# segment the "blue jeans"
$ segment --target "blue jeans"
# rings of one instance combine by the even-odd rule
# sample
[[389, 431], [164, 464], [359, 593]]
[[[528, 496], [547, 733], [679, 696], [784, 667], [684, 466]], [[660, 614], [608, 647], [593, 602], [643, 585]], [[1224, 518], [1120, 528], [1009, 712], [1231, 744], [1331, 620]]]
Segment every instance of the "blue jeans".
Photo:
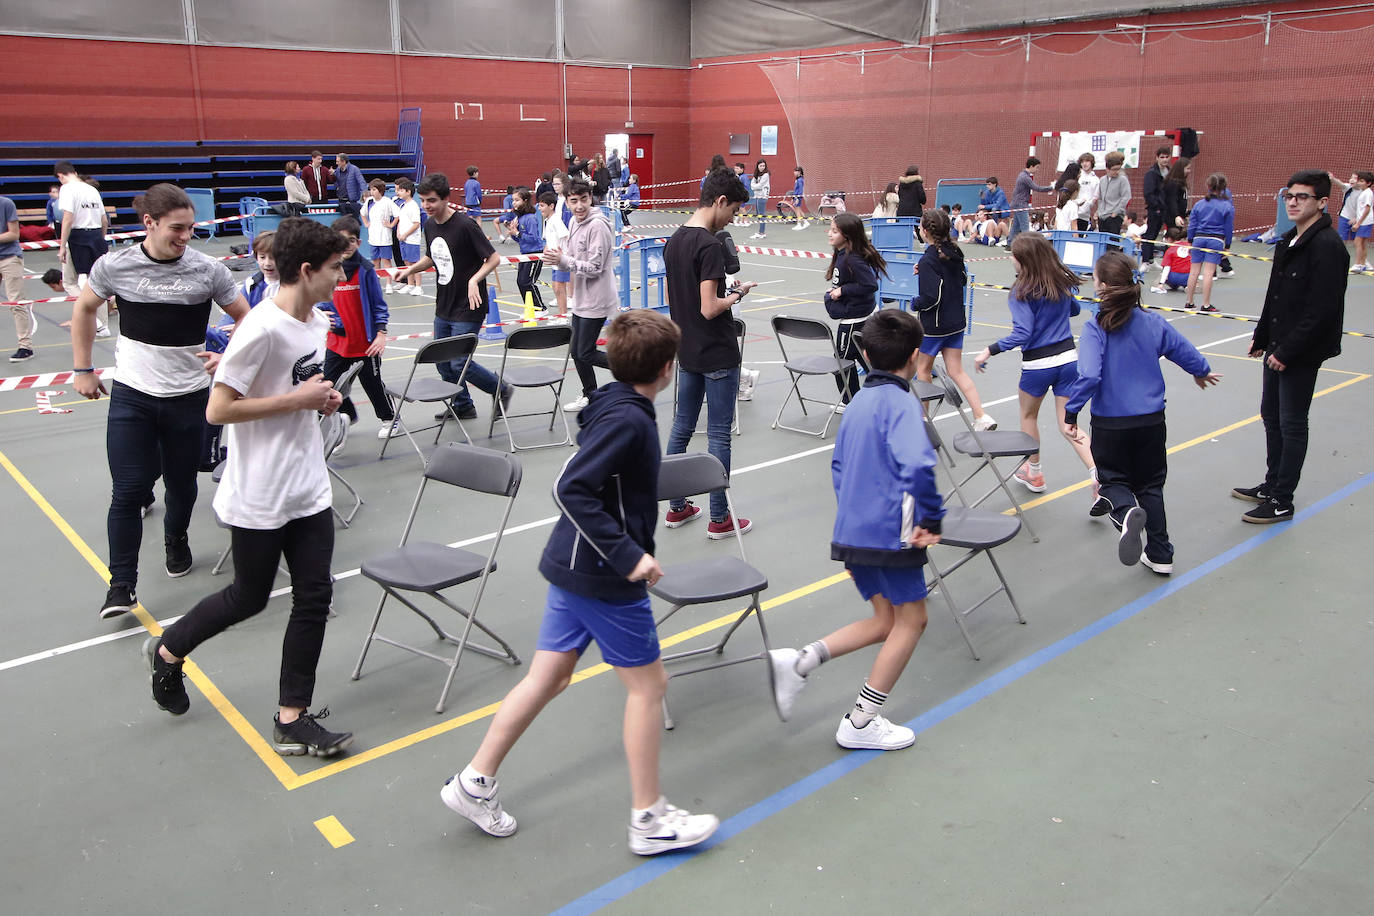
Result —
[[[707, 451], [721, 462], [728, 475], [731, 464], [731, 430], [735, 413], [740, 371], [738, 366], [702, 374], [679, 369], [676, 407], [667, 451], [668, 455], [684, 453], [696, 426], [704, 398], [707, 410]], [[725, 494], [721, 491], [710, 494], [710, 520], [719, 522], [726, 518], [728, 512]], [[686, 501], [673, 501], [669, 507], [678, 511], [684, 507]]]
[[1012, 213], [1011, 226], [1007, 236], [1008, 247], [1018, 234], [1029, 230], [1029, 210], [1022, 208]]
[[767, 205], [767, 198], [759, 198], [752, 201], [752, 208], [755, 214], [758, 218], [758, 232], [761, 234], [766, 234], [766, 223], [763, 218], [766, 213]]
[[165, 489], [164, 537], [185, 537], [198, 493], [197, 479], [202, 453], [209, 388], [176, 397], [155, 397], [115, 381], [111, 388], [107, 425], [107, 457], [113, 490], [107, 518], [111, 582], [137, 586], [139, 554], [143, 529], [140, 509], [150, 501], [155, 482], [161, 475]]
[[[471, 382], [482, 391], [493, 396], [497, 393], [497, 376], [474, 360], [469, 358], [463, 361], [450, 361], [438, 363], [437, 367], [440, 377], [449, 382], [458, 382], [463, 369], [463, 362], [469, 362], [466, 377], [460, 391], [453, 400], [453, 407], [457, 413], [474, 407], [471, 397], [467, 389], [467, 382]], [[434, 321], [434, 340], [479, 332], [486, 313], [478, 313], [478, 317], [468, 321], [451, 321], [436, 317]]]

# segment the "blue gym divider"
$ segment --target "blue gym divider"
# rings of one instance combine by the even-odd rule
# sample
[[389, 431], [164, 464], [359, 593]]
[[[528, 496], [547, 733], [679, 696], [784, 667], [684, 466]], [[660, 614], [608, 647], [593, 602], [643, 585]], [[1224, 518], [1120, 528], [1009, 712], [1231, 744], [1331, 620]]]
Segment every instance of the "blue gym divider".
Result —
[[871, 233], [873, 246], [886, 255], [888, 251], [911, 251], [916, 249], [916, 228], [920, 218], [912, 217], [866, 217], [862, 219]]
[[935, 207], [960, 205], [964, 214], [974, 214], [979, 204], [979, 197], [986, 184], [986, 178], [962, 178], [960, 179], [941, 179], [937, 181]]
[[875, 297], [878, 307], [883, 307], [885, 300], [895, 300], [901, 308], [912, 308], [918, 293], [918, 279], [913, 270], [920, 258], [922, 252], [912, 251], [894, 251], [889, 250], [880, 252], [888, 264], [886, 276], [880, 272], [878, 276], [878, 289]]
[[1069, 269], [1079, 273], [1091, 273], [1098, 258], [1109, 249], [1116, 248], [1134, 258], [1139, 256], [1138, 246], [1133, 240], [1117, 234], [1092, 231], [1051, 230], [1044, 233], [1054, 246], [1057, 255]]

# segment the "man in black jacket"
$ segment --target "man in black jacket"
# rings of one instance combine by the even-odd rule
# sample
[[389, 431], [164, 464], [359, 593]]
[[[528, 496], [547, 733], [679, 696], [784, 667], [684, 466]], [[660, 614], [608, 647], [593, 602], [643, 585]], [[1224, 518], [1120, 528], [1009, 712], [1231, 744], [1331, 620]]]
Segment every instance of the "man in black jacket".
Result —
[[1155, 164], [1147, 170], [1143, 178], [1143, 193], [1147, 209], [1147, 224], [1142, 247], [1142, 266], [1152, 265], [1155, 247], [1152, 243], [1158, 236], [1164, 225], [1164, 200], [1162, 192], [1164, 178], [1168, 171], [1172, 155], [1172, 148], [1166, 145], [1158, 147], [1155, 156]]
[[1267, 466], [1265, 481], [1257, 487], [1236, 487], [1231, 495], [1259, 504], [1242, 516], [1245, 523], [1268, 524], [1293, 518], [1293, 495], [1298, 484], [1308, 444], [1308, 416], [1320, 363], [1339, 354], [1349, 254], [1324, 209], [1332, 187], [1325, 171], [1311, 170], [1293, 174], [1283, 195], [1287, 213], [1295, 225], [1279, 241], [1263, 308], [1248, 355], [1264, 359], [1261, 412], [1266, 434]]

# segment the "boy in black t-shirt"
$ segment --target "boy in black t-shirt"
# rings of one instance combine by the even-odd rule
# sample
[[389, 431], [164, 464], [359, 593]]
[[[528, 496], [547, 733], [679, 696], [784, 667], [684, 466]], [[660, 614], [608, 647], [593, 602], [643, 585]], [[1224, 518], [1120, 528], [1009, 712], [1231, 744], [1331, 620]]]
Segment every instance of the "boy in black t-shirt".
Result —
[[[483, 232], [471, 218], [454, 210], [449, 203], [450, 186], [444, 173], [431, 173], [417, 184], [415, 193], [430, 219], [422, 226], [424, 254], [417, 262], [396, 274], [397, 282], [434, 266], [437, 276], [436, 311], [434, 322], [434, 340], [478, 332], [486, 315], [488, 294], [485, 278], [500, 264], [500, 258]], [[474, 419], [478, 414], [465, 384], [470, 382], [486, 393], [496, 395], [498, 377], [472, 359], [461, 390], [453, 400], [454, 413], [461, 419]], [[444, 362], [437, 365], [440, 376], [446, 381], [457, 382], [463, 370], [462, 362]], [[503, 406], [509, 402], [513, 389], [507, 385], [501, 392]], [[441, 411], [435, 418], [441, 420], [448, 414]]]
[[[731, 310], [757, 283], [743, 283], [726, 295], [724, 252], [716, 233], [729, 224], [750, 194], [727, 166], [711, 170], [703, 181], [698, 210], [670, 238], [664, 251], [671, 318], [682, 329], [676, 409], [667, 454], [684, 453], [695, 428], [704, 398], [707, 408], [708, 452], [719, 459], [728, 473], [730, 466], [731, 438], [741, 362]], [[723, 492], [711, 493], [708, 538], [723, 539], [751, 528], [749, 519], [731, 519]], [[680, 527], [698, 516], [702, 510], [687, 500], [671, 502], [665, 523], [668, 528]]]

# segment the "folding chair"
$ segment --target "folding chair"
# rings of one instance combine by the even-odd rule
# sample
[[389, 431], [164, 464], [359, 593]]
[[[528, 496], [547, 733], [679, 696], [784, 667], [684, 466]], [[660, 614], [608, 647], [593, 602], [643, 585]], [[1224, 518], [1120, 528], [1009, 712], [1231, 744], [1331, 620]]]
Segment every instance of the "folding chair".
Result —
[[[1040, 541], [1025, 516], [1020, 503], [1008, 483], [1018, 467], [1032, 455], [1040, 451], [1040, 444], [1028, 434], [1019, 430], [978, 431], [963, 410], [963, 400], [958, 390], [945, 373], [939, 373], [934, 376], [945, 391], [945, 400], [965, 424], [966, 430], [952, 437], [952, 450], [979, 460], [978, 465], [960, 481], [951, 467], [950, 476], [960, 501], [969, 507], [978, 507], [1000, 489], [1007, 496], [1016, 515], [1034, 542]], [[997, 482], [992, 488], [972, 501], [966, 500], [961, 487], [968, 483], [985, 467], [991, 470]], [[1009, 457], [1020, 459], [1004, 474], [996, 459]]]
[[[760, 660], [767, 674], [769, 693], [773, 696], [773, 674], [768, 654], [770, 646], [762, 614], [759, 594], [769, 586], [766, 576], [747, 562], [741, 533], [736, 528], [735, 535], [741, 556], [714, 556], [665, 566], [662, 578], [648, 590], [672, 606], [656, 623], [660, 626], [684, 607], [721, 602], [748, 595], [751, 601], [715, 644], [663, 656], [664, 663], [708, 653], [722, 654], [727, 642], [743, 622], [752, 614], [757, 618], [763, 648], [755, 654], [670, 673], [670, 678]], [[736, 516], [729, 494], [729, 476], [719, 460], [708, 453], [685, 453], [665, 457], [662, 461], [659, 478], [658, 497], [660, 501], [685, 498], [722, 490], [732, 519]], [[668, 729], [675, 727], [664, 696], [664, 726]]]
[[[563, 446], [574, 444], [566, 413], [561, 409], [560, 400], [563, 383], [570, 359], [571, 326], [529, 326], [516, 329], [507, 334], [498, 375], [497, 389], [498, 393], [508, 385], [517, 388], [531, 388], [548, 387], [552, 395], [552, 407], [548, 429], [551, 433], [556, 420], [561, 418], [565, 429], [565, 438], [557, 442], [534, 445], [520, 445], [516, 443], [509, 421], [515, 418], [544, 415], [544, 410], [511, 415], [502, 404], [499, 395], [494, 397], [488, 437], [492, 436], [497, 418], [504, 422], [512, 451]], [[511, 351], [534, 351], [556, 349], [560, 347], [565, 348], [562, 369], [554, 369], [544, 365], [507, 367]]]
[[[746, 326], [742, 319], [735, 317], [733, 321], [735, 333], [738, 342], [741, 359], [741, 370], [743, 370], [742, 364], [746, 332]], [[739, 409], [737, 400], [731, 432], [736, 436], [741, 434]], [[678, 381], [681, 370], [680, 366], [675, 369], [673, 402], [676, 406], [678, 385]], [[693, 430], [693, 436], [706, 434], [705, 428], [699, 427]]]
[[[384, 591], [351, 678], [357, 680], [374, 639], [443, 664], [450, 668], [435, 709], [442, 714], [455, 675], [465, 649], [516, 665], [521, 662], [508, 644], [477, 619], [477, 613], [490, 573], [496, 569], [496, 555], [521, 481], [522, 467], [514, 455], [448, 442], [434, 451], [427, 463], [398, 547], [362, 563], [362, 575], [376, 582]], [[422, 498], [430, 481], [505, 498], [505, 507], [489, 554], [485, 556], [460, 548], [424, 541], [408, 542]], [[392, 596], [425, 620], [440, 640], [458, 647], [451, 658], [377, 634], [378, 624], [387, 598]], [[466, 619], [461, 637], [449, 633], [431, 616], [401, 593], [406, 592], [423, 593]], [[441, 593], [448, 588], [476, 579], [480, 580], [470, 610], [447, 600]], [[500, 645], [500, 650], [468, 641], [474, 626]]]
[[[799, 381], [806, 376], [833, 376], [842, 382], [845, 373], [856, 365], [855, 360], [842, 358], [829, 325], [822, 320], [775, 315], [770, 321], [783, 356], [783, 363], [791, 378], [791, 386], [771, 426], [822, 438], [826, 437], [830, 425], [839, 411], [841, 401], [838, 393], [834, 401], [805, 397], [799, 390]], [[826, 422], [819, 432], [781, 423], [782, 414], [794, 394], [798, 400], [803, 414], [809, 416], [806, 407], [807, 402], [824, 405], [827, 411]], [[788, 357], [783, 338], [798, 340], [826, 340], [830, 346], [830, 355], [816, 354]]]
[[[331, 506], [335, 516], [344, 528], [348, 528], [356, 514], [363, 504], [361, 496], [330, 461], [335, 448], [345, 439], [347, 419], [336, 411], [328, 416], [322, 416], [320, 422], [326, 468], [330, 476], [339, 482], [354, 500], [354, 504], [346, 516]], [[356, 362], [335, 382], [335, 387], [344, 398], [348, 397], [354, 380], [363, 367], [363, 362]]]
[[[980, 659], [965, 622], [966, 618], [998, 594], [1005, 593], [1020, 624], [1027, 623], [991, 550], [1012, 540], [1020, 532], [1021, 522], [1017, 516], [963, 506], [956, 506], [948, 509], [942, 523], [941, 541], [927, 551], [928, 566], [939, 592], [950, 611], [974, 659]], [[980, 554], [986, 556], [999, 581], [1000, 585], [966, 608], [959, 608], [949, 588], [948, 577]], [[938, 547], [958, 548], [966, 551], [954, 562], [942, 570], [936, 562], [934, 553]], [[925, 422], [926, 432], [933, 446], [938, 450], [944, 447], [933, 424], [928, 418]]]
[[[402, 418], [402, 407], [409, 403], [427, 403], [444, 402], [446, 414], [439, 423], [417, 428], [414, 432], [421, 432], [436, 428], [436, 445], [450, 416], [455, 420], [467, 443], [471, 446], [471, 440], [461, 420], [453, 410], [452, 399], [460, 390], [478, 342], [477, 334], [466, 334], [427, 342], [417, 351], [404, 387], [398, 391], [388, 384], [386, 393], [395, 401], [397, 421], [416, 452], [423, 458], [423, 453], [413, 437], [412, 432]], [[458, 381], [452, 382], [430, 376], [416, 378], [416, 371], [420, 366], [463, 360], [463, 367]], [[379, 460], [383, 458], [392, 437], [385, 438], [379, 454]]]

